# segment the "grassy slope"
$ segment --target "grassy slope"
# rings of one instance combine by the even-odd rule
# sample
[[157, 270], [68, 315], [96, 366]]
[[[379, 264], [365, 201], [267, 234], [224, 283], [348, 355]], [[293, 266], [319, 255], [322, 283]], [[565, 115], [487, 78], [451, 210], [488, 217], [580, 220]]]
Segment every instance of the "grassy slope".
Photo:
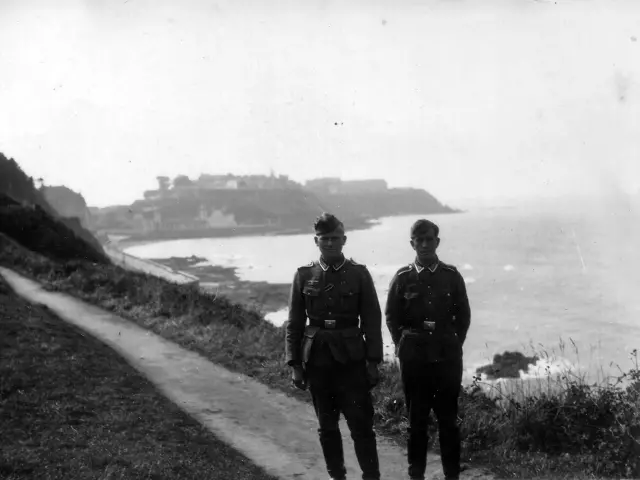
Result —
[[275, 480], [219, 440], [167, 399], [120, 357], [105, 345], [73, 328], [44, 308], [31, 305], [14, 295], [4, 283], [0, 283], [0, 432], [0, 478], [7, 479], [189, 479], [218, 479]]

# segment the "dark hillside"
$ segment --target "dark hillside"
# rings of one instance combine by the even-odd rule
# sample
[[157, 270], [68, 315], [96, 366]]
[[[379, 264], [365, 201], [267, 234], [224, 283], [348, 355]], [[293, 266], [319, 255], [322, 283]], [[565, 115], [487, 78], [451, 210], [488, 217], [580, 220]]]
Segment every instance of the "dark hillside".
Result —
[[32, 178], [26, 175], [14, 159], [9, 159], [0, 152], [0, 231], [31, 250], [61, 261], [83, 259], [98, 263], [109, 263], [100, 244], [88, 230], [84, 229], [77, 218], [63, 218], [48, 203], [41, 192], [36, 189]]
[[72, 220], [61, 221], [55, 218], [38, 205], [30, 205], [22, 204], [0, 192], [0, 232], [6, 235], [30, 250], [59, 261], [80, 260], [85, 260], [97, 263], [107, 264], [109, 261], [104, 253], [86, 240], [80, 237], [63, 222], [72, 222]]

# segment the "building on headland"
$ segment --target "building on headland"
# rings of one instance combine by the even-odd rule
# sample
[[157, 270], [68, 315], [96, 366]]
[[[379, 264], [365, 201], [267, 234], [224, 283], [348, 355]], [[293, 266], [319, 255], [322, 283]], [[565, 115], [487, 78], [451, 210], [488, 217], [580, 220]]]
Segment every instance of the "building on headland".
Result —
[[143, 196], [145, 200], [149, 200], [151, 201], [160, 199], [163, 195], [162, 191], [158, 189], [159, 190], [148, 190], [143, 192]]
[[203, 205], [200, 206], [198, 219], [203, 222], [204, 226], [211, 228], [222, 227], [237, 226], [237, 222], [233, 214], [227, 214], [220, 210], [216, 209], [208, 209]]
[[346, 181], [336, 177], [325, 177], [323, 178], [313, 179], [305, 182], [305, 187], [315, 193], [332, 195], [343, 194], [381, 193], [388, 190], [388, 186], [386, 181], [382, 179], [350, 180]]
[[237, 226], [235, 216], [218, 209], [201, 204], [187, 206], [177, 202], [154, 204], [140, 201], [133, 204], [132, 213], [132, 227], [138, 231], [145, 233], [156, 231], [195, 230], [213, 228]]
[[265, 175], [234, 175], [230, 174], [224, 175], [212, 175], [202, 174], [193, 184], [198, 188], [208, 190], [265, 189], [285, 189], [300, 185], [291, 181], [287, 175], [279, 175], [277, 176], [273, 174], [269, 176]]
[[202, 174], [194, 181], [183, 175], [179, 175], [172, 181], [166, 176], [157, 177], [158, 183], [158, 189], [145, 191], [143, 195], [145, 199], [153, 201], [163, 198], [175, 198], [187, 196], [196, 196], [200, 191], [223, 190], [281, 189], [300, 188], [300, 184], [289, 179], [288, 175], [272, 175], [236, 175], [230, 174], [222, 175]]
[[302, 189], [301, 185], [292, 181], [285, 175], [217, 175], [203, 174], [193, 181], [184, 175], [179, 175], [172, 180], [165, 176], [157, 176], [158, 188], [144, 191], [143, 198], [134, 202], [130, 207], [118, 209], [112, 212], [104, 212], [100, 215], [99, 228], [111, 228], [123, 231], [129, 230], [145, 234], [155, 232], [201, 230], [242, 226], [276, 226], [280, 224], [279, 214], [270, 211], [275, 201], [276, 209], [280, 208], [277, 203], [281, 196], [268, 194], [268, 206], [260, 203], [265, 192], [278, 193], [290, 189]]
[[135, 212], [131, 212], [131, 220], [134, 227], [139, 231], [146, 233], [160, 229], [162, 224], [162, 217], [158, 208], [150, 206], [148, 207], [144, 207]]
[[238, 180], [234, 176], [230, 174], [224, 175], [214, 175], [202, 174], [193, 184], [196, 188], [207, 189], [209, 190], [214, 189], [238, 189]]

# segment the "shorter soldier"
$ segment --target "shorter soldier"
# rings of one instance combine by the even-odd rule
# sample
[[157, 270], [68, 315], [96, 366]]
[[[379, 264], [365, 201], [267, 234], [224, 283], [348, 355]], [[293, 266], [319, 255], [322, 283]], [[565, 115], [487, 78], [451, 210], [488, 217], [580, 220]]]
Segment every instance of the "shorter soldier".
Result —
[[425, 478], [428, 439], [427, 430], [429, 415], [432, 407], [437, 418], [443, 469], [446, 479], [458, 479], [460, 470], [460, 435], [457, 421], [458, 401], [462, 378], [462, 349], [470, 324], [470, 308], [464, 280], [456, 268], [440, 261], [435, 253], [440, 243], [439, 226], [429, 221], [422, 219], [415, 222], [411, 228], [411, 244], [416, 253], [414, 262], [398, 270], [390, 284], [385, 312], [387, 325], [396, 348], [396, 354], [400, 362], [401, 376], [409, 419], [408, 438], [408, 470], [411, 480], [421, 480]]
[[383, 357], [381, 322], [382, 313], [371, 275], [366, 267], [344, 257], [342, 251], [346, 238], [343, 224], [334, 215], [324, 213], [315, 222], [315, 242], [320, 252], [320, 259], [296, 270], [291, 289], [288, 321], [286, 327], [286, 355], [288, 365], [292, 367], [292, 381], [296, 387], [305, 390], [308, 384], [319, 423], [319, 436], [328, 472], [332, 479], [341, 480], [346, 478], [342, 441], [339, 425], [340, 413], [344, 415], [354, 443], [356, 455], [365, 480], [379, 480], [380, 476], [375, 433], [373, 429], [373, 405], [370, 391], [378, 382], [377, 366]]

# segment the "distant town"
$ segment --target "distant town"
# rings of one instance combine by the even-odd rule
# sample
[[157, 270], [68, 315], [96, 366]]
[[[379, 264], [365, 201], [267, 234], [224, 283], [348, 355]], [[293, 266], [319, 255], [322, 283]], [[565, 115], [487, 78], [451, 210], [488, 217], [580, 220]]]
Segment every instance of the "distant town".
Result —
[[168, 197], [179, 198], [203, 190], [227, 190], [276, 189], [300, 189], [304, 188], [322, 194], [351, 194], [383, 192], [388, 189], [387, 181], [381, 179], [345, 181], [337, 177], [314, 179], [306, 181], [304, 185], [289, 179], [288, 175], [258, 175], [238, 176], [230, 174], [224, 175], [213, 175], [203, 174], [196, 180], [192, 180], [181, 174], [172, 181], [169, 177], [163, 176], [157, 177], [158, 183], [158, 189], [145, 191], [143, 195], [145, 200], [155, 200]]
[[330, 177], [308, 180], [304, 184], [293, 181], [286, 175], [220, 175], [202, 174], [196, 180], [180, 174], [172, 179], [166, 176], [157, 177], [157, 188], [142, 192], [142, 198], [131, 204], [101, 208], [89, 207], [81, 196], [65, 187], [42, 186], [41, 190], [52, 205], [65, 216], [77, 217], [85, 227], [97, 232], [128, 236], [137, 239], [195, 237], [223, 234], [252, 234], [279, 231], [296, 231], [310, 224], [314, 216], [323, 211], [334, 211], [352, 224], [360, 226], [380, 216], [428, 212], [449, 213], [455, 211], [442, 204], [424, 190], [408, 188], [390, 188], [384, 179], [344, 180], [337, 177]]

